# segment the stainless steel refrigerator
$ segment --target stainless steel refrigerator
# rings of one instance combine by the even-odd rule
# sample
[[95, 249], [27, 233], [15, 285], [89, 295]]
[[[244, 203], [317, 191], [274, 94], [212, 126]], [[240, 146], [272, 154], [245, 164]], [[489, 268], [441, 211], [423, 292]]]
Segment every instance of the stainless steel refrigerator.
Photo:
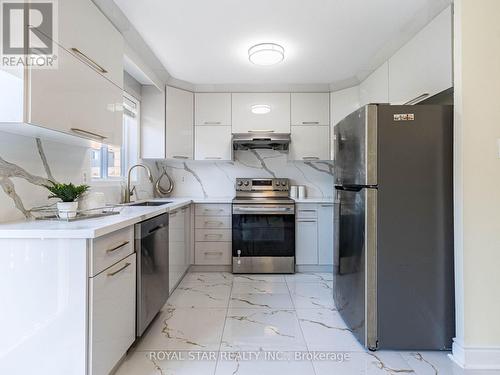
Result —
[[337, 271], [334, 277], [334, 295], [337, 309], [358, 340], [369, 349], [440, 350], [450, 349], [454, 332], [453, 224], [453, 113], [452, 106], [429, 105], [399, 106], [370, 104], [351, 114], [334, 127], [335, 157], [335, 186], [338, 209]]

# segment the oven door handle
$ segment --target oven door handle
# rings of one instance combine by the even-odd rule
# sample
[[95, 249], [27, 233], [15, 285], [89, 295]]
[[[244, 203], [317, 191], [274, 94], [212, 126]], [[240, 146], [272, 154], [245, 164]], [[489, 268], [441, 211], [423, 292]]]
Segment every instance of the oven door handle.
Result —
[[293, 213], [293, 208], [289, 207], [238, 207], [234, 207], [234, 213], [243, 213], [241, 214], [250, 213], [259, 213], [272, 214]]

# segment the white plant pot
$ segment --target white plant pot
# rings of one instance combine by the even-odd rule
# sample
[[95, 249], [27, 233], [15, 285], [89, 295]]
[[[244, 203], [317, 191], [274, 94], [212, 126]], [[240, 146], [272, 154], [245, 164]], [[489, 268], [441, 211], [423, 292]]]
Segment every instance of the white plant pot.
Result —
[[78, 208], [78, 203], [79, 202], [76, 201], [72, 202], [58, 202], [57, 204], [58, 214], [61, 219], [70, 219], [76, 217]]

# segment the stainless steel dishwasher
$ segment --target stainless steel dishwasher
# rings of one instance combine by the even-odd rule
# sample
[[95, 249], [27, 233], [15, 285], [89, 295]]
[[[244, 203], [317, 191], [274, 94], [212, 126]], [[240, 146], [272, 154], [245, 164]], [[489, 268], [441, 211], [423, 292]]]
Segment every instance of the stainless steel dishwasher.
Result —
[[168, 236], [169, 230], [168, 226], [169, 222], [168, 214], [163, 214], [142, 222], [135, 225], [135, 241], [137, 256], [137, 298], [136, 321], [136, 336], [141, 336], [154, 318], [166, 302], [169, 295], [169, 261]]

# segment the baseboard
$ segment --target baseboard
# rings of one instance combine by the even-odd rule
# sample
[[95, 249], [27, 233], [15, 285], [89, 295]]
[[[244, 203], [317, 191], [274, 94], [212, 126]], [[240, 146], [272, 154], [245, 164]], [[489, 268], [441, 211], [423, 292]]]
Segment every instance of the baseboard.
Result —
[[296, 272], [302, 272], [306, 273], [311, 272], [328, 273], [332, 273], [333, 271], [333, 266], [331, 265], [297, 265], [295, 266]]
[[189, 269], [189, 272], [232, 272], [232, 266], [230, 265], [191, 265]]
[[449, 358], [459, 366], [467, 370], [500, 370], [500, 347], [476, 347], [464, 346], [462, 342], [456, 338], [453, 340], [452, 353]]

